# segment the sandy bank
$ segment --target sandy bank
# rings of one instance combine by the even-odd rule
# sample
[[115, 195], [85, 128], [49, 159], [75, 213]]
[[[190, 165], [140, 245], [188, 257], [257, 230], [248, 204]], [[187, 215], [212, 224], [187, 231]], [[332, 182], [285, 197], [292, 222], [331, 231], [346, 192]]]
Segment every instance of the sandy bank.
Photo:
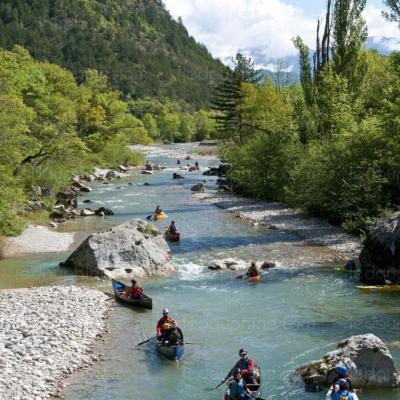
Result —
[[53, 230], [45, 226], [33, 225], [29, 225], [20, 236], [14, 237], [7, 237], [3, 238], [0, 253], [1, 258], [28, 254], [47, 253], [70, 251], [77, 238], [76, 233], [66, 232], [67, 233], [53, 231]]
[[361, 250], [361, 243], [358, 237], [344, 233], [340, 228], [333, 226], [326, 222], [320, 219], [307, 216], [301, 210], [289, 208], [283, 204], [256, 200], [236, 196], [215, 190], [209, 190], [205, 193], [194, 195], [199, 199], [235, 214], [237, 217], [242, 218], [256, 225], [260, 225], [264, 226], [268, 229], [280, 230], [292, 233], [308, 243], [316, 245], [322, 245], [338, 252], [342, 257], [351, 257], [358, 256]]
[[108, 297], [100, 291], [69, 286], [70, 287], [45, 287], [30, 289], [6, 290], [0, 291], [0, 399], [27, 400], [47, 399], [56, 394], [60, 384], [65, 376], [86, 365], [93, 363], [94, 359], [91, 353], [91, 346], [105, 328], [105, 320], [111, 303], [105, 301]]

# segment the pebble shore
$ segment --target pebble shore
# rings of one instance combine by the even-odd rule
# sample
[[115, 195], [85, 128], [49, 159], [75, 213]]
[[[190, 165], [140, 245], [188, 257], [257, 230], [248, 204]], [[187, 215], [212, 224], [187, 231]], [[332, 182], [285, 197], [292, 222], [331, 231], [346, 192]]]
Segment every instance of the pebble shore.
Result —
[[39, 400], [48, 399], [57, 394], [63, 379], [73, 372], [94, 362], [95, 358], [92, 354], [91, 347], [104, 331], [110, 305], [107, 301], [108, 297], [101, 291], [73, 286], [57, 286], [24, 289], [6, 290], [0, 291], [0, 399], [9, 400]]
[[345, 233], [338, 227], [336, 227], [318, 218], [308, 217], [302, 210], [290, 208], [281, 203], [277, 203], [250, 199], [215, 190], [207, 190], [207, 192], [195, 195], [197, 199], [214, 205], [229, 212], [234, 213], [237, 217], [248, 221], [256, 226], [265, 226], [267, 229], [280, 230], [292, 233], [309, 244], [316, 245], [321, 245], [336, 251], [343, 257], [354, 257], [358, 256], [361, 250], [361, 242], [358, 237]]

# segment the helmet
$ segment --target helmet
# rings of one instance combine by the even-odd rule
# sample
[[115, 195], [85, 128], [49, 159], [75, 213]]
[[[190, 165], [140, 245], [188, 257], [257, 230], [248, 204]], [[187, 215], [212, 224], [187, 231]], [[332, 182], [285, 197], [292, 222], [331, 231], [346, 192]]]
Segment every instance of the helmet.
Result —
[[132, 279], [131, 282], [133, 286], [138, 282], [134, 279]]
[[251, 261], [251, 266], [256, 266], [256, 262], [255, 261]]
[[170, 311], [166, 308], [164, 309], [163, 310], [163, 314], [168, 314], [169, 312]]
[[246, 354], [247, 356], [247, 351], [244, 349], [240, 349], [239, 352], [240, 357], [241, 355]]
[[347, 367], [343, 365], [340, 365], [336, 367], [336, 370], [337, 374], [341, 375], [345, 375], [349, 372], [348, 371]]
[[241, 373], [241, 369], [239, 368], [235, 368], [234, 370], [234, 374]]
[[171, 224], [175, 224], [175, 221], [171, 221]]
[[163, 330], [167, 331], [172, 329], [173, 325], [167, 322], [162, 325]]

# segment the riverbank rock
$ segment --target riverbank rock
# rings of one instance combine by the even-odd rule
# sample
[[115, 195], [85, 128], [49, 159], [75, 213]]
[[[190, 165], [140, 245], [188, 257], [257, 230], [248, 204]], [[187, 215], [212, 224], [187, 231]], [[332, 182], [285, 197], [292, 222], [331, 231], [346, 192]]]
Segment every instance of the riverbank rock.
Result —
[[400, 211], [386, 218], [380, 219], [369, 226], [366, 231], [367, 237], [360, 255], [361, 267], [361, 279], [363, 283], [378, 284], [384, 284], [386, 279], [395, 282], [400, 282]]
[[191, 187], [191, 191], [196, 192], [203, 193], [205, 191], [205, 187], [204, 183], [199, 183]]
[[213, 167], [204, 172], [203, 175], [208, 176], [218, 176], [222, 177], [222, 176], [226, 177], [231, 167], [229, 164], [221, 164], [217, 167]]
[[185, 178], [181, 175], [177, 173], [173, 173], [173, 179], [175, 180], [179, 179], [183, 179]]
[[172, 261], [169, 248], [163, 236], [158, 229], [143, 220], [135, 219], [102, 233], [96, 233], [88, 237], [66, 261], [62, 266], [76, 269], [88, 275], [102, 276], [106, 275], [112, 278], [126, 278], [165, 275], [175, 272], [175, 267]]
[[229, 270], [233, 271], [242, 270], [248, 268], [248, 266], [246, 262], [242, 260], [231, 258], [227, 258], [229, 259], [216, 260], [212, 261], [208, 268], [210, 270]]
[[336, 374], [335, 370], [338, 365], [343, 365], [347, 366], [352, 382], [355, 387], [374, 387], [378, 388], [389, 387], [399, 387], [400, 383], [400, 377], [395, 367], [393, 359], [386, 345], [376, 336], [372, 334], [353, 336], [340, 342], [336, 350], [328, 353], [320, 360], [312, 362], [297, 369], [296, 372], [308, 383], [330, 386]]

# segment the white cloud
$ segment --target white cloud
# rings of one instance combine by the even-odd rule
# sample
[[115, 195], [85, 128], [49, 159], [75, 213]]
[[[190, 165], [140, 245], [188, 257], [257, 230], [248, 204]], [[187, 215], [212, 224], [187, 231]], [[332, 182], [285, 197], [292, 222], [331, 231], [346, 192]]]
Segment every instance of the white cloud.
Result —
[[315, 34], [316, 21], [305, 16], [303, 11], [299, 8], [286, 4], [279, 0], [164, 0], [167, 8], [175, 18], [181, 16], [190, 33], [199, 41], [205, 44], [213, 55], [224, 60], [235, 55], [238, 49], [253, 54], [257, 53], [258, 62], [283, 57], [289, 55], [294, 55], [296, 51], [291, 40], [299, 33], [309, 45], [313, 45]]
[[365, 9], [364, 16], [368, 26], [368, 35], [372, 38], [374, 43], [378, 44], [379, 43], [386, 48], [386, 50], [392, 51], [395, 50], [400, 50], [400, 31], [399, 27], [396, 23], [392, 22], [387, 22], [382, 16], [382, 9], [374, 6], [370, 6]]
[[[167, 8], [175, 18], [182, 17], [185, 25], [193, 36], [199, 41], [205, 44], [214, 56], [229, 64], [229, 60], [240, 50], [245, 54], [251, 55], [255, 59], [256, 63], [265, 65], [271, 61], [282, 57], [295, 55], [297, 52], [292, 43], [292, 38], [299, 34], [310, 48], [315, 48], [315, 42], [316, 20], [307, 16], [302, 9], [288, 4], [281, 0], [164, 0]], [[390, 50], [400, 49], [400, 32], [396, 24], [386, 22], [382, 17], [380, 8], [370, 5], [365, 11], [364, 15], [369, 27], [369, 34], [377, 44], [385, 37], [384, 45]], [[321, 9], [321, 17], [323, 14], [323, 3]]]

